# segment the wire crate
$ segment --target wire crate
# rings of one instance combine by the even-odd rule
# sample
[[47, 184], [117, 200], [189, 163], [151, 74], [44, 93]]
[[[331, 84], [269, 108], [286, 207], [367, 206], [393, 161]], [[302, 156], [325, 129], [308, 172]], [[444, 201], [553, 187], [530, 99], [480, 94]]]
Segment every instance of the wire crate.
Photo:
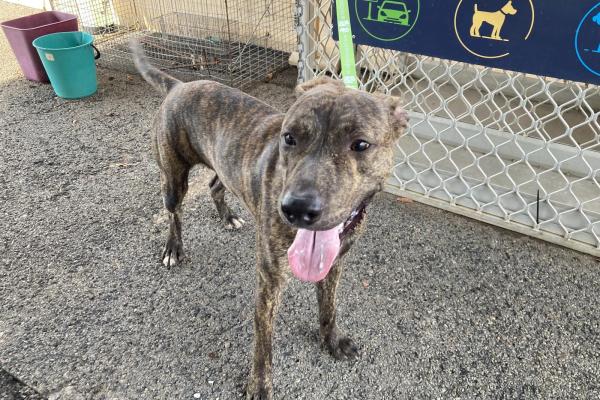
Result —
[[81, 28], [95, 35], [97, 44], [103, 55], [99, 64], [106, 67], [134, 72], [133, 65], [128, 47], [129, 38], [136, 37], [141, 42], [153, 64], [182, 80], [210, 79], [237, 87], [243, 87], [252, 82], [263, 79], [288, 66], [289, 54], [296, 49], [296, 34], [294, 28], [294, 2], [282, 0], [210, 0], [164, 1], [140, 0], [131, 1], [119, 0], [54, 0], [52, 8], [78, 14]]

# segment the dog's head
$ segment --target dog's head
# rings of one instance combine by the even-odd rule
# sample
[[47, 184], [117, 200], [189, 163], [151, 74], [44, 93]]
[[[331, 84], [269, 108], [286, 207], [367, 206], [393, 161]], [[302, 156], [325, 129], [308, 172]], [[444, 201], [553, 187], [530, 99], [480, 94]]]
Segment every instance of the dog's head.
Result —
[[391, 96], [380, 96], [344, 87], [341, 82], [325, 77], [299, 85], [296, 90], [298, 98], [287, 113], [282, 126], [280, 141], [280, 151], [285, 173], [285, 183], [280, 198], [280, 212], [283, 219], [296, 227], [314, 230], [327, 230], [348, 219], [352, 212], [368, 201], [376, 192], [381, 190], [392, 165], [393, 145], [407, 125], [408, 116], [400, 106], [399, 99]]
[[377, 192], [383, 188], [384, 181], [392, 166], [393, 146], [408, 123], [407, 113], [401, 108], [399, 99], [391, 96], [375, 95], [344, 87], [342, 82], [326, 77], [322, 77], [300, 85], [295, 89], [299, 97], [286, 114], [282, 127], [279, 148], [285, 173], [285, 181], [279, 201], [281, 218], [295, 227], [319, 231], [330, 229], [345, 221]]
[[[347, 231], [353, 229], [362, 219], [365, 206], [376, 192], [382, 190], [385, 179], [391, 170], [394, 144], [406, 127], [408, 120], [407, 113], [401, 108], [399, 99], [391, 96], [375, 95], [345, 87], [340, 81], [322, 77], [300, 85], [296, 89], [298, 97], [285, 116], [279, 140], [280, 166], [284, 180], [283, 189], [279, 198], [279, 212], [282, 219], [288, 224], [299, 229], [295, 242], [289, 253], [311, 258], [304, 264], [310, 266], [302, 269], [299, 262], [290, 255], [290, 264], [298, 277], [308, 280], [320, 280], [326, 275], [339, 249], [339, 242]], [[315, 250], [319, 245], [323, 251]]]
[[506, 14], [510, 15], [514, 15], [517, 13], [517, 9], [514, 8], [512, 4], [512, 1], [508, 1], [502, 9], [502, 11]]

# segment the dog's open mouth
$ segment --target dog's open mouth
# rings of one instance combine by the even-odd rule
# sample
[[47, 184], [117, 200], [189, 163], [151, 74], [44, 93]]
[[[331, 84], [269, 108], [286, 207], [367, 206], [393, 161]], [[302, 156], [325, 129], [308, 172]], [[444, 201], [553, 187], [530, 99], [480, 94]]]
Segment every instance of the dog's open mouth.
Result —
[[358, 226], [364, 217], [365, 211], [366, 203], [362, 203], [358, 208], [354, 210], [346, 221], [329, 230], [323, 231], [312, 231], [304, 229], [299, 229], [296, 235], [294, 242], [288, 250], [288, 259], [290, 267], [294, 275], [299, 279], [303, 281], [317, 282], [325, 278], [329, 272], [339, 252], [342, 240]]

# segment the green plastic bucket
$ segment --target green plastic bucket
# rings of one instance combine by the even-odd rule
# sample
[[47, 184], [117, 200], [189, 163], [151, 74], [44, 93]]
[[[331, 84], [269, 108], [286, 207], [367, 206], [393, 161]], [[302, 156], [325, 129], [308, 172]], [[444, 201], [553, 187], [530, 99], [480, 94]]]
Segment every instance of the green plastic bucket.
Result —
[[85, 32], [61, 32], [41, 36], [34, 40], [32, 44], [36, 48], [54, 90], [59, 97], [70, 99], [75, 99], [89, 96], [95, 93], [97, 89], [96, 67], [94, 60], [99, 58], [100, 54], [93, 44], [93, 36]]

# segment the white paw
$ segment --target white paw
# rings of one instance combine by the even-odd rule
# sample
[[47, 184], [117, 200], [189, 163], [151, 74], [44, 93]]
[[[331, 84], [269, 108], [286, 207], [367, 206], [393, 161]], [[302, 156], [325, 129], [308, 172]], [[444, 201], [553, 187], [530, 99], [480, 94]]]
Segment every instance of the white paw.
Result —
[[169, 257], [168, 255], [164, 257], [163, 261], [162, 261], [164, 266], [168, 267], [172, 267], [176, 265], [177, 264], [177, 260], [176, 257], [173, 256]]
[[226, 229], [240, 229], [243, 225], [245, 222], [244, 220], [238, 217], [234, 217], [230, 219], [230, 223], [226, 224]]

